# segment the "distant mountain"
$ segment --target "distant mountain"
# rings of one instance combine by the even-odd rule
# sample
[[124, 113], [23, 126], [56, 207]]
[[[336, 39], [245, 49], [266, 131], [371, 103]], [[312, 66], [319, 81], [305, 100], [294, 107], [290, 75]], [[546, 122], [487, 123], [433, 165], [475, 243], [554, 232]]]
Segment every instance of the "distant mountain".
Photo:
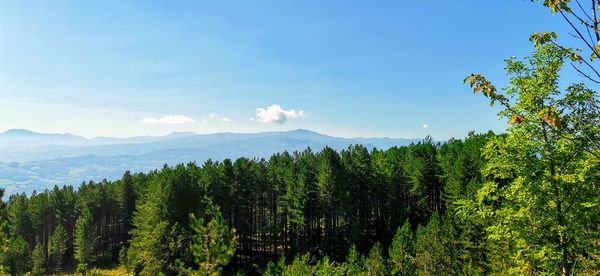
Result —
[[50, 134], [40, 133], [24, 129], [12, 129], [0, 134], [0, 148], [9, 147], [25, 147], [29, 148], [34, 147], [54, 145], [69, 145], [73, 146], [78, 145], [85, 145], [89, 141], [83, 137], [70, 134]]
[[146, 172], [166, 164], [172, 165], [194, 161], [201, 163], [208, 159], [219, 160], [242, 157], [255, 158], [267, 158], [275, 153], [286, 151], [291, 152], [304, 150], [309, 147], [316, 152], [327, 146], [337, 150], [345, 149], [352, 144], [361, 144], [370, 149], [375, 148], [386, 149], [395, 146], [401, 146], [420, 141], [420, 139], [370, 138], [343, 138], [330, 136], [303, 129], [279, 132], [197, 134], [192, 132], [176, 133], [165, 136], [145, 136], [126, 138], [103, 137], [90, 139], [70, 134], [46, 134], [22, 130], [10, 130], [0, 134], [0, 187], [5, 187], [8, 195], [13, 193], [38, 191], [57, 185], [77, 185], [84, 181], [120, 178], [125, 170]]
[[140, 136], [124, 138], [106, 137], [98, 137], [90, 139], [68, 133], [60, 134], [56, 134], [40, 133], [25, 129], [10, 129], [0, 134], [0, 148], [13, 148], [22, 149], [48, 146], [61, 147], [59, 146], [70, 147], [75, 147], [101, 145], [123, 144], [134, 143], [142, 143], [196, 135], [194, 132], [177, 132], [164, 136]]
[[175, 132], [165, 136], [139, 136], [126, 138], [104, 137], [97, 137], [90, 140], [93, 144], [112, 144], [135, 143], [143, 143], [162, 140], [187, 136], [198, 135], [194, 132]]

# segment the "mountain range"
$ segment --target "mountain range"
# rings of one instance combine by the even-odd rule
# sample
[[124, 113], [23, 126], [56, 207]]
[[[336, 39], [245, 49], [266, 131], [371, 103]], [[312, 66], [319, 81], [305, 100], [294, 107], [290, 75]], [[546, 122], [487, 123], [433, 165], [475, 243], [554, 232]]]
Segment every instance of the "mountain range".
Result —
[[337, 150], [343, 149], [353, 144], [361, 144], [370, 149], [374, 148], [385, 149], [395, 146], [401, 146], [420, 141], [420, 139], [386, 138], [345, 138], [330, 136], [303, 129], [277, 132], [197, 134], [193, 132], [178, 132], [163, 136], [142, 136], [126, 138], [100, 137], [90, 139], [72, 134], [54, 134], [40, 133], [24, 129], [12, 129], [0, 134], [0, 187], [6, 188], [6, 195], [23, 192], [30, 193], [35, 190], [40, 191], [55, 186], [70, 185], [77, 186], [84, 181], [107, 179], [111, 180], [120, 178], [124, 171], [145, 172], [159, 168], [166, 164], [172, 165], [194, 161], [200, 163], [209, 159], [218, 160], [241, 157], [256, 158], [267, 158], [274, 153], [286, 151], [291, 152], [304, 150], [309, 147], [316, 152], [327, 146]]

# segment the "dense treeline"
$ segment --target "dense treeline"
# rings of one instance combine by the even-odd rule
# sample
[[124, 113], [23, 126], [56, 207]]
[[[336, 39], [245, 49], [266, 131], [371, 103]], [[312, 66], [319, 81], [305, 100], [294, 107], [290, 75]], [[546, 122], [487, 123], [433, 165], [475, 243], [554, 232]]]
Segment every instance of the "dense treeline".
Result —
[[9, 198], [7, 212], [12, 239], [22, 244], [23, 249], [9, 248], [7, 264], [15, 274], [32, 269], [33, 263], [25, 263], [32, 251], [43, 251], [39, 255], [48, 256], [40, 263], [44, 271], [58, 271], [81, 262], [76, 249], [78, 244], [92, 244], [83, 257], [88, 265], [110, 264], [121, 260], [132, 271], [150, 275], [161, 271], [179, 273], [178, 261], [192, 267], [193, 259], [189, 249], [192, 232], [189, 223], [189, 213], [198, 215], [209, 206], [218, 206], [226, 222], [237, 231], [238, 246], [230, 267], [236, 270], [261, 271], [270, 260], [277, 260], [282, 254], [291, 257], [309, 252], [316, 257], [328, 256], [332, 261], [343, 261], [350, 247], [354, 245], [358, 253], [367, 253], [375, 243], [388, 248], [399, 226], [408, 221], [414, 226], [427, 224], [431, 215], [444, 213], [449, 199], [465, 196], [463, 191], [476, 191], [480, 183], [481, 147], [493, 134], [471, 135], [465, 141], [454, 140], [438, 145], [429, 139], [411, 146], [371, 151], [359, 145], [337, 152], [328, 147], [316, 153], [310, 149], [300, 152], [277, 154], [266, 160], [240, 158], [236, 160], [208, 161], [201, 166], [191, 163], [133, 175], [126, 172], [121, 180], [83, 183], [77, 191], [70, 187], [56, 188], [41, 193], [13, 195]]
[[[121, 180], [84, 183], [76, 190], [68, 186], [30, 195], [11, 195], [6, 203], [0, 201], [0, 273], [40, 275], [56, 271], [75, 270], [86, 274], [90, 268], [121, 263], [134, 275], [207, 275], [240, 273], [274, 275], [363, 275], [532, 274], [595, 275], [600, 273], [600, 104], [599, 95], [581, 82], [563, 88], [559, 86], [559, 73], [566, 59], [587, 79], [597, 83], [598, 71], [581, 57], [580, 51], [559, 46], [553, 33], [534, 33], [531, 38], [536, 50], [527, 60], [508, 59], [506, 69], [511, 81], [501, 92], [482, 75], [473, 74], [464, 81], [501, 108], [500, 117], [509, 120], [506, 134], [469, 134], [466, 139], [435, 143], [429, 138], [417, 144], [381, 150], [355, 145], [339, 152], [331, 149], [276, 154], [267, 160], [246, 158], [165, 167], [148, 173], [124, 174]], [[594, 15], [591, 25], [571, 10], [571, 1], [543, 1], [545, 5], [568, 20], [572, 15], [600, 38], [595, 12], [600, 5], [592, 0]], [[593, 63], [600, 55], [593, 43], [588, 45]], [[580, 69], [581, 65], [596, 73], [588, 75]]]
[[482, 75], [471, 75], [466, 80], [473, 88], [504, 107], [499, 115], [510, 120], [506, 134], [470, 134], [463, 140], [452, 139], [444, 143], [434, 143], [430, 137], [417, 144], [381, 150], [355, 145], [338, 152], [332, 149], [277, 154], [268, 159], [210, 160], [201, 165], [190, 163], [144, 173], [125, 173], [121, 180], [83, 183], [77, 190], [69, 186], [39, 193], [11, 195], [6, 204], [0, 204], [0, 261], [4, 272], [17, 275], [29, 272], [36, 275], [67, 270], [85, 273], [92, 267], [121, 263], [134, 275], [209, 275], [238, 272], [278, 275], [365, 275], [528, 274], [597, 274], [600, 269], [600, 103], [597, 93], [580, 84], [574, 84], [562, 93], [558, 86], [558, 73], [569, 52], [552, 44], [542, 44], [526, 62], [513, 59], [506, 61], [511, 81], [502, 95]]

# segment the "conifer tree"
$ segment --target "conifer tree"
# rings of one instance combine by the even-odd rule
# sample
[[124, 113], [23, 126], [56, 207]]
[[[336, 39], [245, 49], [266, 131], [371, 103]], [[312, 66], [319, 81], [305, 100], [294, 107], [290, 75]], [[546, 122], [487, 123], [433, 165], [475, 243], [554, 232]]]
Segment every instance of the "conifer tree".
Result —
[[156, 275], [163, 272], [167, 265], [167, 244], [168, 223], [165, 217], [164, 204], [164, 196], [162, 193], [162, 189], [164, 182], [160, 179], [164, 176], [157, 175], [152, 179], [144, 200], [138, 203], [133, 219], [133, 224], [132, 237], [126, 260], [128, 271], [138, 274], [149, 275]]
[[78, 263], [77, 270], [85, 274], [87, 270], [90, 263], [94, 261], [94, 244], [96, 240], [95, 231], [93, 226], [92, 217], [90, 212], [88, 208], [85, 208], [82, 212], [77, 220], [75, 230], [75, 258]]
[[5, 190], [2, 188], [0, 188], [0, 273], [6, 273], [7, 268], [4, 263], [5, 255], [8, 248], [9, 243], [8, 224], [6, 217], [6, 204], [3, 200], [4, 192]]
[[55, 266], [55, 271], [60, 271], [62, 268], [64, 256], [68, 248], [68, 235], [61, 223], [58, 223], [53, 232], [50, 238], [49, 250], [49, 254], [52, 261]]
[[449, 254], [446, 247], [442, 229], [439, 214], [438, 216], [435, 212], [431, 217], [429, 222], [426, 227], [419, 226], [417, 229], [415, 247], [415, 257], [414, 261], [418, 274], [433, 275], [447, 275], [452, 274], [450, 265]]
[[46, 271], [46, 254], [44, 245], [38, 242], [35, 246], [31, 254], [32, 266], [31, 274], [36, 276], [40, 275], [44, 275]]
[[122, 205], [121, 207], [122, 213], [122, 217], [123, 229], [126, 242], [129, 240], [129, 232], [132, 226], [132, 220], [135, 209], [136, 200], [136, 196], [134, 187], [133, 178], [130, 172], [126, 171], [123, 176], [121, 180], [122, 184], [120, 193]]
[[385, 261], [380, 243], [376, 243], [371, 249], [369, 253], [363, 262], [363, 268], [365, 275], [382, 276], [388, 274]]
[[315, 267], [310, 265], [311, 257], [309, 253], [304, 254], [304, 255], [296, 257], [293, 262], [289, 265], [284, 267], [281, 274], [283, 276], [309, 275], [315, 275]]
[[[184, 270], [191, 275], [220, 275], [223, 266], [227, 265], [235, 253], [237, 242], [237, 238], [235, 234], [235, 229], [230, 229], [228, 225], [224, 222], [221, 214], [217, 207], [212, 209], [197, 219], [193, 213], [190, 214], [190, 225], [195, 233], [192, 239], [192, 243], [190, 249], [194, 257], [194, 261], [198, 266], [197, 270], [188, 268]], [[207, 222], [204, 217], [211, 217]]]
[[357, 275], [362, 272], [363, 259], [364, 259], [362, 255], [360, 255], [357, 251], [356, 246], [352, 245], [350, 248], [348, 255], [344, 264], [344, 268], [346, 275]]
[[8, 249], [6, 253], [4, 262], [7, 264], [9, 271], [11, 275], [22, 275], [30, 269], [31, 261], [31, 254], [29, 246], [25, 240], [22, 237], [18, 236], [16, 238], [12, 239], [9, 245]]
[[410, 224], [407, 219], [403, 226], [398, 228], [391, 245], [389, 249], [389, 255], [390, 271], [392, 275], [409, 275], [415, 272], [414, 261], [414, 236]]

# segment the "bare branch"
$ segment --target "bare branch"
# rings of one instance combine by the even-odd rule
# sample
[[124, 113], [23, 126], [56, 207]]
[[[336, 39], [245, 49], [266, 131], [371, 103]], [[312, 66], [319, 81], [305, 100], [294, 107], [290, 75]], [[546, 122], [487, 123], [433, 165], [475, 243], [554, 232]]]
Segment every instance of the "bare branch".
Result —
[[572, 63], [571, 62], [572, 67], [581, 75], [591, 81], [595, 83], [600, 84], [600, 81], [594, 79], [590, 76], [584, 72]]
[[[574, 12], [571, 10], [567, 12], [572, 15], [576, 18], [576, 19], [580, 21], [580, 23], [589, 28], [593, 28], [592, 23], [590, 23], [585, 20], [578, 15]], [[587, 17], [587, 14], [586, 15]]]
[[577, 34], [578, 34], [579, 38], [585, 43], [592, 52], [596, 54], [596, 56], [600, 57], [600, 54], [596, 51], [595, 47], [590, 44], [584, 37], [579, 30], [571, 21], [562, 10], [559, 10], [560, 13], [563, 17]]
[[[600, 41], [600, 33], [598, 27], [599, 22], [597, 18], [596, 9], [596, 5], [594, 1], [595, 0], [592, 0], [592, 8], [594, 20], [593, 19], [594, 25], [594, 31], [596, 38], [597, 41]], [[599, 0], [599, 4], [600, 6], [600, 2]]]
[[585, 10], [580, 3], [579, 0], [577, 0], [575, 1], [582, 12], [588, 19], [590, 21], [594, 22], [594, 21], [591, 17]]
[[[600, 78], [600, 74], [589, 62], [584, 59], [580, 59], [580, 61], [591, 69], [595, 74], [597, 76]], [[555, 41], [551, 41], [553, 44], [561, 49], [566, 51], [567, 50], [566, 48], [562, 46], [557, 44]], [[594, 80], [594, 82], [598, 82], [596, 81]]]

